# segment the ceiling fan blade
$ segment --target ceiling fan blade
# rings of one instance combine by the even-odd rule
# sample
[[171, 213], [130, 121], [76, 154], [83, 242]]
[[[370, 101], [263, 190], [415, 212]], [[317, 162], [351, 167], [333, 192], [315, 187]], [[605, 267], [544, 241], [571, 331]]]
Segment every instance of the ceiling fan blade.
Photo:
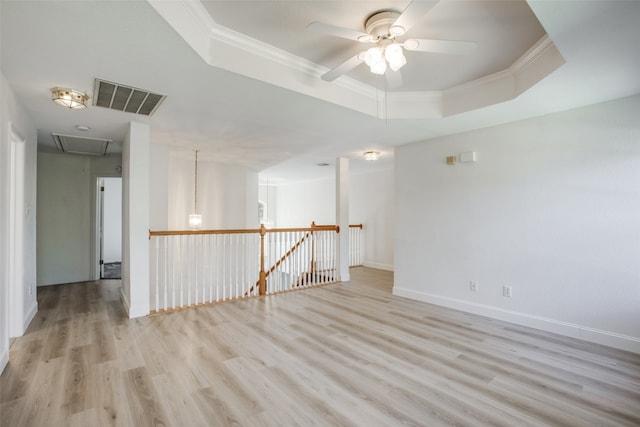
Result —
[[363, 42], [371, 42], [375, 41], [369, 34], [355, 30], [350, 29], [331, 25], [319, 22], [313, 22], [307, 26], [307, 29], [312, 31], [330, 35], [337, 37], [358, 41]]
[[410, 29], [440, 1], [438, 0], [413, 0], [402, 13], [394, 23], [392, 27], [402, 27], [405, 33]]
[[358, 54], [348, 59], [335, 67], [320, 77], [326, 81], [332, 81], [355, 68], [363, 62], [362, 54], [358, 52]]
[[451, 54], [469, 54], [475, 52], [477, 46], [475, 42], [463, 41], [436, 40], [424, 39], [408, 39], [403, 43], [403, 47], [407, 50], [412, 51], [416, 51]]
[[386, 82], [388, 89], [394, 89], [402, 86], [403, 82], [402, 75], [400, 70], [396, 71], [390, 70], [392, 69], [387, 69], [385, 73]]

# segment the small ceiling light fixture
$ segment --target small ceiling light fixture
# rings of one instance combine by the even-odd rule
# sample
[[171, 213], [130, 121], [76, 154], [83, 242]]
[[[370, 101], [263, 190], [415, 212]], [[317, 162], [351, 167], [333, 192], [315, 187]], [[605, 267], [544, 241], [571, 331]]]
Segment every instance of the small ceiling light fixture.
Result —
[[362, 154], [364, 155], [365, 160], [370, 161], [374, 161], [379, 159], [380, 155], [380, 153], [376, 151], [368, 151]]
[[71, 89], [56, 87], [51, 89], [52, 97], [52, 101], [64, 107], [71, 109], [81, 109], [87, 107], [86, 103], [89, 98], [85, 93]]
[[202, 225], [202, 215], [197, 213], [197, 192], [198, 176], [197, 172], [198, 160], [198, 150], [195, 150], [195, 160], [194, 177], [195, 175], [194, 184], [194, 213], [189, 215], [189, 226], [194, 229], [199, 229]]

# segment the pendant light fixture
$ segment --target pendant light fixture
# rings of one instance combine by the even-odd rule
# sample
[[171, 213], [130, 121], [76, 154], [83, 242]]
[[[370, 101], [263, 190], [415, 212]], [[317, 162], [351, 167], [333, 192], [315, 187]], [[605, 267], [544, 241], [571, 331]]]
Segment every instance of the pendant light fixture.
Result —
[[195, 150], [195, 156], [194, 179], [194, 213], [189, 214], [189, 226], [194, 229], [199, 229], [202, 225], [202, 215], [197, 213], [198, 212], [197, 203], [198, 174], [198, 150]]

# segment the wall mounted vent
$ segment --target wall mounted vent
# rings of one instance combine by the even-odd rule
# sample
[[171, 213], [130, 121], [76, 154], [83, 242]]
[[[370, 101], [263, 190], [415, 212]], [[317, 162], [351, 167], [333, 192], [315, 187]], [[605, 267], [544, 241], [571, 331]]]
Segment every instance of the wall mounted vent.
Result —
[[96, 138], [81, 137], [66, 135], [52, 133], [53, 140], [60, 151], [65, 153], [80, 154], [98, 156], [105, 156], [107, 152], [111, 140], [100, 139]]
[[158, 94], [145, 90], [103, 80], [95, 78], [93, 104], [97, 106], [143, 115], [150, 116], [154, 113], [166, 97], [166, 95]]

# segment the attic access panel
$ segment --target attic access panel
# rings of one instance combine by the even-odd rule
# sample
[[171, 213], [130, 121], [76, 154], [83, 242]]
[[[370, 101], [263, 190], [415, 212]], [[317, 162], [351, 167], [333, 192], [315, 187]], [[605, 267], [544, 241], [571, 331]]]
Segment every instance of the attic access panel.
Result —
[[96, 106], [142, 115], [151, 116], [167, 96], [142, 89], [103, 80], [95, 78], [93, 102]]
[[109, 145], [112, 141], [110, 140], [85, 137], [81, 137], [52, 133], [53, 140], [60, 151], [66, 153], [99, 156], [106, 156]]

